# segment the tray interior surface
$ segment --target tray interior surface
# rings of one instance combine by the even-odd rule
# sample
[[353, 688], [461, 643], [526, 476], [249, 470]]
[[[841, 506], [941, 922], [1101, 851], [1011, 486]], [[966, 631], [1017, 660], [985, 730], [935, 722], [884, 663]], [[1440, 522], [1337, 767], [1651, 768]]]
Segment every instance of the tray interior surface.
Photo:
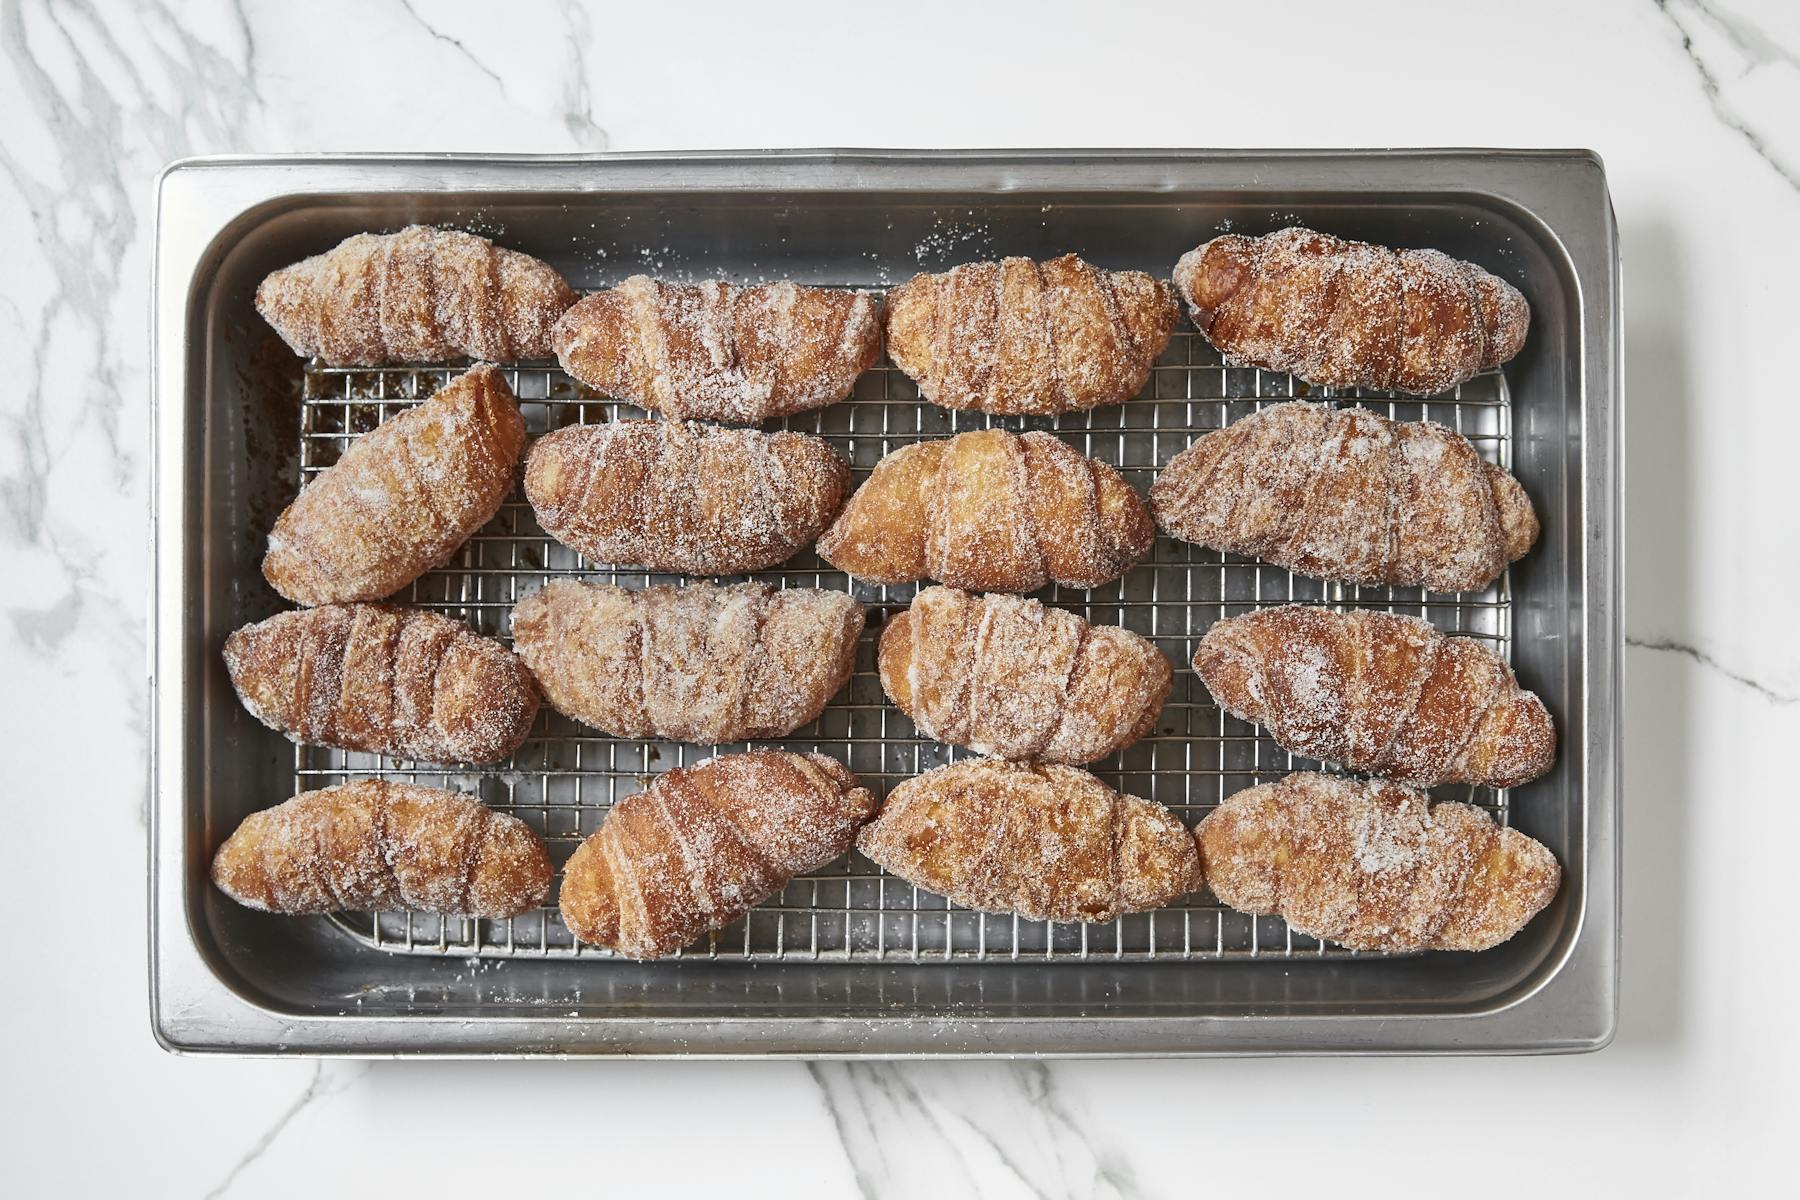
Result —
[[[1507, 209], [1460, 196], [1307, 196], [1204, 192], [1151, 196], [1043, 194], [476, 195], [387, 192], [298, 198], [243, 217], [194, 291], [190, 324], [205, 360], [192, 408], [195, 652], [207, 659], [194, 702], [195, 755], [205, 767], [186, 809], [187, 918], [203, 957], [231, 989], [269, 1011], [307, 1015], [594, 1016], [773, 1018], [826, 1014], [882, 1016], [1240, 1015], [1285, 1011], [1377, 1016], [1483, 1011], [1543, 979], [1574, 942], [1584, 905], [1584, 803], [1582, 795], [1580, 402], [1572, 348], [1580, 342], [1580, 304], [1553, 246]], [[1167, 274], [1181, 252], [1227, 228], [1259, 233], [1291, 222], [1472, 257], [1523, 287], [1535, 307], [1530, 342], [1515, 362], [1430, 401], [1313, 389], [1277, 374], [1226, 366], [1184, 320], [1141, 395], [1127, 404], [1045, 421], [950, 413], [917, 399], [911, 381], [883, 360], [843, 404], [769, 425], [820, 433], [851, 458], [855, 483], [894, 446], [991, 424], [1052, 429], [1080, 451], [1116, 465], [1139, 490], [1196, 435], [1281, 400], [1363, 405], [1400, 420], [1433, 419], [1458, 430], [1523, 480], [1546, 526], [1540, 545], [1488, 592], [1451, 596], [1329, 585], [1159, 537], [1149, 558], [1107, 589], [1046, 589], [1042, 600], [1152, 637], [1176, 667], [1175, 691], [1151, 736], [1090, 768], [1112, 787], [1167, 803], [1191, 823], [1235, 790], [1309, 766], [1213, 705], [1189, 666], [1193, 643], [1216, 618], [1289, 601], [1407, 612], [1494, 643], [1552, 708], [1564, 748], [1552, 774], [1512, 793], [1443, 788], [1440, 798], [1470, 799], [1550, 845], [1566, 867], [1564, 893], [1517, 939], [1486, 955], [1355, 956], [1221, 908], [1206, 895], [1105, 926], [1056, 926], [964, 911], [880, 873], [857, 854], [801, 879], [742, 921], [663, 963], [641, 967], [574, 944], [550, 908], [506, 923], [394, 913], [285, 921], [243, 911], [216, 895], [204, 879], [209, 854], [247, 813], [305, 789], [372, 774], [464, 789], [538, 827], [559, 865], [619, 797], [640, 789], [655, 772], [734, 748], [613, 740], [547, 710], [512, 763], [480, 770], [436, 767], [291, 745], [241, 711], [216, 656], [226, 632], [284, 608], [257, 570], [267, 529], [302, 479], [330, 464], [350, 440], [453, 378], [457, 366], [340, 370], [301, 363], [260, 322], [250, 300], [262, 274], [358, 232], [417, 220], [459, 225], [547, 259], [584, 291], [641, 271], [678, 278], [793, 279], [876, 289], [971, 258], [1075, 251], [1104, 267]], [[872, 668], [874, 638], [914, 590], [853, 585], [807, 552], [761, 580], [850, 589], [871, 611], [853, 679], [818, 722], [775, 744], [835, 754], [877, 791], [963, 753], [921, 738], [882, 694]], [[542, 534], [519, 492], [455, 559], [399, 596], [505, 637], [512, 602], [559, 574], [641, 585], [660, 577], [589, 565]], [[531, 431], [642, 414], [582, 390], [551, 364], [508, 364]]]

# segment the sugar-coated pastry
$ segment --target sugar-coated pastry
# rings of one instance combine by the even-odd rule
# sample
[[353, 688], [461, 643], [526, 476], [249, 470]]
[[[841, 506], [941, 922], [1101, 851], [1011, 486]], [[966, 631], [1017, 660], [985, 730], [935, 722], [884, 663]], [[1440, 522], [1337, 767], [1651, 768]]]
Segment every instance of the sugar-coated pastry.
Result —
[[1285, 605], [1215, 622], [1197, 646], [1193, 666], [1220, 705], [1239, 718], [1266, 726], [1277, 742], [1293, 753], [1422, 787], [1452, 782], [1511, 788], [1544, 774], [1555, 761], [1556, 733], [1541, 698], [1519, 687], [1511, 669], [1487, 646], [1472, 637], [1448, 637], [1418, 618], [1365, 609], [1341, 613], [1318, 608]]
[[540, 837], [521, 820], [491, 810], [463, 794], [417, 785], [365, 779], [301, 794], [277, 806], [251, 814], [223, 844], [212, 861], [212, 880], [228, 897], [251, 908], [284, 914], [403, 909], [495, 919], [517, 916], [542, 904], [552, 879], [552, 866]]
[[920, 590], [909, 607], [889, 620], [880, 637], [878, 660], [881, 682], [888, 695], [926, 736], [1004, 758], [1075, 764], [1094, 761], [1136, 741], [1151, 729], [1171, 689], [1172, 673], [1167, 658], [1149, 640], [1119, 627], [1091, 625], [1072, 613], [1009, 594], [974, 595], [944, 586]]
[[1433, 422], [1401, 423], [1360, 408], [1336, 409], [1315, 402], [1289, 402], [1265, 409], [1198, 438], [1161, 470], [1149, 493], [1157, 523], [1172, 536], [1220, 551], [1260, 558], [1301, 574], [1347, 583], [1421, 587], [1440, 592], [1482, 590], [1532, 547], [1540, 529], [1528, 496], [1515, 478], [1480, 456], [1466, 438]]
[[562, 920], [578, 939], [636, 959], [657, 959], [734, 920], [785, 886], [794, 876], [820, 867], [850, 850], [856, 832], [875, 810], [875, 799], [841, 763], [824, 755], [767, 750], [724, 756], [660, 775], [646, 790], [615, 803], [598, 831], [581, 844], [566, 866], [560, 896]]
[[843, 592], [806, 588], [777, 589], [761, 582], [719, 586], [704, 582], [632, 590], [607, 584], [555, 580], [518, 603], [512, 616], [513, 643], [557, 710], [615, 736], [713, 744], [782, 737], [815, 720], [849, 678], [865, 616], [861, 605]]
[[1073, 767], [984, 759], [963, 761], [932, 770], [896, 786], [857, 841], [858, 850], [887, 871], [971, 909], [1018, 914], [1035, 920], [1107, 922], [1122, 914], [1163, 907], [1200, 886], [1201, 876], [1192, 836], [1176, 815], [1160, 804], [1117, 793], [1089, 773]]
[[1364, 781], [1314, 773], [1299, 773], [1233, 794], [1201, 821], [1195, 832], [1208, 885], [1224, 904], [1252, 915], [1278, 914], [1300, 933], [1362, 951], [1483, 950], [1508, 940], [1553, 899], [1560, 885], [1561, 867], [1546, 847], [1518, 831], [1498, 825], [1480, 808], [1454, 801], [1432, 805], [1424, 792], [1385, 780]]
[[564, 314], [554, 329], [555, 350], [565, 370], [588, 386], [673, 419], [701, 419], [750, 424], [823, 407], [847, 398], [857, 377], [880, 356], [879, 304], [866, 293], [781, 282], [744, 287], [716, 281], [682, 285], [634, 275], [616, 288], [587, 295]]
[[971, 591], [1031, 592], [1053, 581], [1068, 587], [1096, 587], [1115, 580], [1148, 552], [1156, 530], [1142, 499], [1113, 467], [1083, 456], [1051, 434], [1036, 431], [1018, 435], [997, 427], [904, 446], [885, 456], [818, 541], [819, 556], [853, 576], [872, 583], [895, 584], [928, 578]]
[[917, 275], [887, 296], [887, 347], [896, 365], [917, 381], [922, 397], [944, 407], [1007, 414], [1053, 415], [1124, 402], [1144, 386], [1153, 364], [1169, 342], [1178, 315], [1174, 293], [1167, 283], [1140, 272], [1100, 270], [1072, 254], [1041, 262], [1023, 258], [963, 264], [946, 273]]
[[704, 575], [750, 572], [776, 566], [812, 542], [837, 512], [848, 486], [848, 464], [824, 439], [796, 432], [764, 432], [673, 421], [625, 421], [563, 428], [537, 440], [528, 457], [524, 488], [542, 526], [555, 538], [598, 563], [633, 564], [659, 571]]
[[1262, 237], [1228, 235], [1211, 240], [1183, 256], [1174, 270], [1174, 280], [1188, 304], [1195, 324], [1229, 362], [1290, 373], [1309, 382], [1336, 387], [1361, 387], [1428, 395], [1442, 392], [1512, 358], [1522, 348], [1529, 322], [1529, 306], [1519, 290], [1477, 266], [1433, 250], [1397, 250], [1290, 227]]
[[331, 250], [270, 274], [257, 288], [257, 310], [298, 354], [318, 357], [329, 366], [351, 366], [441, 362], [460, 357], [504, 362], [550, 355], [552, 326], [577, 297], [560, 275], [542, 261], [464, 232], [414, 225], [392, 234], [356, 234]]
[[495, 366], [478, 365], [421, 404], [392, 417], [352, 442], [336, 463], [313, 478], [279, 517], [270, 533], [262, 574], [279, 594], [300, 605], [312, 605], [385, 599], [450, 558], [483, 525], [492, 519], [511, 490], [526, 434], [516, 399]]

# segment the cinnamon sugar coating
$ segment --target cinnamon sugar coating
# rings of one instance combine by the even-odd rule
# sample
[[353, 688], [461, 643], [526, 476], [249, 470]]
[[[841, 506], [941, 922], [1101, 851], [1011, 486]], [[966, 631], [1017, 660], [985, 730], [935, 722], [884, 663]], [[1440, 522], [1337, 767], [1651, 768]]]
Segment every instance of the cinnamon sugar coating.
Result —
[[481, 363], [426, 401], [353, 440], [336, 464], [314, 477], [280, 516], [270, 533], [262, 573], [279, 594], [301, 605], [384, 599], [450, 558], [471, 535], [496, 514], [511, 488], [526, 434], [516, 399], [496, 367]]
[[511, 618], [515, 646], [557, 710], [619, 738], [655, 737], [705, 744], [783, 737], [814, 720], [849, 679], [864, 618], [863, 607], [845, 593], [807, 588], [778, 589], [758, 582], [719, 586], [703, 582], [635, 589], [558, 579], [519, 602]]
[[635, 275], [617, 287], [586, 296], [561, 316], [554, 329], [555, 352], [566, 371], [592, 388], [676, 419], [706, 419], [748, 424], [823, 407], [848, 397], [857, 377], [875, 363], [880, 353], [879, 305], [869, 294], [781, 282], [741, 288], [717, 280], [684, 286]]
[[224, 658], [234, 687], [247, 710], [260, 721], [299, 742], [429, 762], [497, 763], [509, 757], [527, 736], [540, 705], [536, 686], [524, 664], [499, 641], [477, 635], [461, 621], [427, 611], [387, 605], [355, 604], [286, 612], [234, 631], [225, 641]]
[[1081, 455], [1049, 433], [985, 429], [960, 434], [947, 440], [912, 443], [885, 455], [817, 543], [820, 556], [851, 575], [873, 583], [894, 584], [929, 578], [960, 588], [979, 591], [1031, 592], [1053, 581], [1065, 586], [1095, 588], [1118, 578], [1149, 550], [1156, 532], [1142, 499], [1113, 467]]
[[723, 927], [783, 888], [795, 875], [815, 870], [850, 850], [856, 831], [875, 811], [875, 799], [841, 763], [824, 755], [764, 750], [720, 757], [662, 774], [645, 790], [615, 803], [599, 830], [582, 843], [566, 865], [560, 896], [562, 920], [578, 939], [642, 961], [666, 955], [711, 930]]
[[1140, 272], [1103, 272], [1072, 254], [1042, 262], [1021, 258], [963, 264], [944, 274], [919, 274], [887, 295], [887, 345], [895, 364], [918, 382], [922, 397], [950, 409], [978, 409], [992, 413], [1051, 415], [1123, 402], [1140, 390], [1172, 335], [1178, 312], [1171, 286]]
[[929, 737], [1005, 758], [1069, 764], [1092, 762], [1136, 741], [1151, 729], [1172, 686], [1172, 673], [1167, 658], [1148, 640], [1122, 628], [1090, 625], [1074, 614], [1021, 597], [1001, 594], [977, 596], [950, 587], [921, 589], [907, 611], [894, 615], [882, 632], [878, 655], [880, 678], [888, 697]]
[[1189, 305], [1194, 323], [1230, 363], [1286, 372], [1313, 383], [1336, 387], [1362, 387], [1427, 395], [1442, 392], [1512, 358], [1522, 348], [1529, 322], [1529, 306], [1518, 289], [1472, 264], [1432, 250], [1399, 250], [1342, 239], [1301, 228], [1288, 228], [1259, 238], [1233, 235], [1215, 238], [1183, 256], [1174, 270], [1174, 281]]
[[1524, 488], [1500, 467], [1482, 460], [1466, 438], [1433, 422], [1399, 423], [1360, 408], [1334, 409], [1318, 403], [1290, 402], [1270, 407], [1198, 438], [1160, 471], [1149, 493], [1157, 523], [1172, 536], [1220, 551], [1257, 557], [1302, 574], [1350, 583], [1423, 587], [1440, 592], [1481, 590], [1531, 548], [1540, 528]]
[[237, 902], [259, 910], [287, 914], [403, 909], [493, 919], [517, 916], [543, 903], [553, 871], [541, 838], [527, 825], [456, 792], [380, 780], [361, 780], [299, 795], [272, 808], [251, 814], [216, 852], [211, 872], [214, 885]]
[[983, 759], [955, 763], [922, 774], [897, 786], [856, 841], [859, 851], [890, 872], [972, 910], [1015, 913], [1033, 920], [1107, 922], [1121, 914], [1159, 908], [1201, 887], [1201, 875], [1193, 838], [1177, 816], [1162, 805], [1112, 791], [1091, 774], [1073, 767]]
[[1452, 782], [1511, 788], [1544, 774], [1554, 763], [1557, 734], [1540, 697], [1520, 689], [1511, 669], [1491, 649], [1474, 639], [1446, 636], [1421, 619], [1375, 611], [1340, 612], [1288, 605], [1216, 622], [1199, 642], [1193, 666], [1219, 704], [1238, 718], [1264, 725], [1279, 744], [1294, 753], [1422, 787]]
[[1499, 826], [1481, 809], [1462, 803], [1430, 804], [1424, 792], [1383, 780], [1360, 781], [1314, 773], [1299, 773], [1236, 793], [1200, 822], [1195, 833], [1208, 885], [1224, 904], [1249, 914], [1279, 914], [1298, 932], [1358, 950], [1402, 953], [1426, 949], [1480, 951], [1507, 941], [1554, 898], [1560, 884], [1561, 868], [1547, 848], [1515, 830]]
[[577, 297], [560, 275], [544, 262], [464, 232], [414, 225], [390, 235], [356, 234], [331, 250], [268, 275], [256, 291], [256, 308], [296, 353], [315, 356], [332, 366], [376, 366], [388, 363], [430, 363], [462, 357], [500, 361], [547, 357], [551, 351], [551, 327]]
[[708, 575], [757, 571], [778, 565], [812, 542], [839, 509], [848, 486], [848, 463], [821, 438], [788, 431], [769, 433], [672, 421], [626, 421], [564, 428], [538, 439], [527, 458], [525, 491], [544, 529], [559, 541], [599, 563], [634, 564], [661, 571]]

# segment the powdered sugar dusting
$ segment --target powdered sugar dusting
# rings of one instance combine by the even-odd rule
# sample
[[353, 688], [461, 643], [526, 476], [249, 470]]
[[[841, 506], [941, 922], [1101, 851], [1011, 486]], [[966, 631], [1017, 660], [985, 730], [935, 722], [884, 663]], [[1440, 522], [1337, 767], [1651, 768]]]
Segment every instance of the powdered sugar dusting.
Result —
[[1352, 842], [1355, 862], [1358, 870], [1367, 874], [1383, 874], [1416, 868], [1420, 861], [1421, 847], [1416, 839], [1410, 838], [1379, 810], [1372, 808], [1359, 814], [1355, 820]]
[[922, 265], [935, 261], [944, 261], [970, 248], [979, 249], [990, 247], [993, 242], [993, 233], [985, 224], [960, 222], [953, 219], [947, 220], [941, 216], [934, 219], [932, 229], [919, 239], [913, 247], [913, 258]]

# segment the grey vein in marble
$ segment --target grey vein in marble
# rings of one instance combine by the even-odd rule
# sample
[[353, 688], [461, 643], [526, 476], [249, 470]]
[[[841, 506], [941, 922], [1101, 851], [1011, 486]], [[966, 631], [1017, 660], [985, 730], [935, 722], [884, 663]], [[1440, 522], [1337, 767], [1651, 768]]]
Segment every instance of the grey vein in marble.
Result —
[[418, 11], [410, 0], [398, 0], [406, 14], [433, 38], [454, 48], [469, 62], [495, 83], [504, 97], [508, 93], [503, 77], [482, 62], [462, 40], [442, 32], [432, 25]]
[[1786, 705], [1800, 703], [1800, 696], [1782, 693], [1749, 676], [1728, 669], [1711, 656], [1695, 647], [1666, 638], [1650, 639], [1627, 636], [1626, 646], [1657, 652], [1667, 652], [1684, 656], [1753, 692], [1777, 704]]
[[205, 1200], [216, 1200], [230, 1189], [245, 1170], [261, 1158], [295, 1119], [306, 1109], [320, 1099], [340, 1092], [362, 1077], [367, 1072], [368, 1064], [357, 1064], [348, 1070], [336, 1072], [329, 1080], [325, 1074], [326, 1061], [315, 1062], [312, 1075], [305, 1089], [277, 1118], [238, 1160], [220, 1182], [207, 1192]]
[[1038, 1198], [1129, 1197], [1140, 1193], [1128, 1166], [1091, 1146], [1084, 1126], [1058, 1094], [1050, 1068], [1041, 1063], [961, 1064], [814, 1063], [807, 1066], [832, 1119], [861, 1195], [869, 1200], [945, 1191], [946, 1178], [953, 1178], [965, 1194], [984, 1194], [983, 1181], [1004, 1180], [1004, 1194], [1027, 1194]]
[[[1779, 146], [1772, 130], [1757, 127], [1752, 118], [1739, 111], [1725, 94], [1723, 83], [1730, 76], [1743, 76], [1756, 69], [1779, 63], [1800, 69], [1800, 56], [1778, 44], [1750, 20], [1708, 0], [1652, 0], [1677, 31], [1682, 49], [1698, 73], [1703, 90], [1716, 117], [1736, 133], [1791, 186], [1800, 189], [1800, 152]], [[1740, 61], [1732, 64], [1714, 63], [1696, 47], [1695, 38], [1703, 21], [1734, 50]]]
[[256, 61], [257, 55], [255, 38], [245, 5], [245, 0], [231, 0], [231, 7], [234, 19], [244, 40], [244, 56], [243, 75], [246, 80], [253, 80], [256, 74]]
[[[10, 189], [23, 204], [6, 206], [45, 270], [45, 283], [22, 307], [8, 303], [0, 336], [17, 353], [12, 380], [0, 403], [0, 546], [16, 556], [11, 569], [33, 574], [3, 608], [15, 643], [25, 653], [60, 664], [72, 653], [97, 653], [112, 678], [128, 736], [143, 737], [147, 721], [144, 660], [142, 513], [145, 475], [141, 452], [146, 374], [135, 331], [142, 318], [146, 251], [139, 207], [155, 170], [170, 158], [230, 144], [239, 119], [260, 105], [252, 83], [254, 41], [240, 9], [236, 29], [244, 38], [241, 59], [195, 36], [187, 20], [158, 5], [100, 13], [92, 3], [36, 4], [0, 3], [0, 51], [16, 97], [8, 122], [40, 134], [53, 153], [23, 153], [10, 128], [0, 127], [0, 196]], [[83, 458], [95, 450], [102, 451], [100, 475]], [[139, 792], [137, 818], [142, 824], [147, 795]], [[129, 522], [131, 537], [118, 537], [121, 522]]]
[[[37, 244], [54, 273], [55, 286], [39, 313], [34, 343], [38, 353], [27, 378], [25, 412], [5, 417], [27, 449], [21, 475], [0, 479], [0, 499], [20, 540], [37, 544], [49, 537], [43, 504], [53, 454], [45, 436], [46, 349], [57, 321], [67, 319], [86, 327], [82, 340], [92, 348], [91, 375], [96, 386], [85, 390], [80, 420], [100, 427], [115, 465], [113, 484], [127, 488], [139, 474], [138, 457], [119, 438], [123, 370], [108, 305], [123, 287], [122, 264], [139, 237], [133, 192], [125, 177], [137, 131], [127, 128], [135, 121], [144, 124], [156, 163], [193, 152], [186, 128], [197, 121], [209, 141], [225, 142], [230, 126], [223, 112], [257, 101], [249, 80], [250, 33], [245, 23], [246, 64], [240, 73], [215, 49], [187, 35], [182, 22], [159, 6], [148, 11], [185, 52], [179, 61], [158, 49], [163, 64], [185, 83], [179, 111], [162, 110], [134, 61], [90, 4], [77, 3], [37, 9], [63, 42], [77, 73], [72, 90], [43, 70], [18, 0], [9, 0], [0, 11], [0, 43], [38, 119], [56, 144], [63, 178], [42, 179], [29, 172], [0, 139], [0, 170], [25, 199]], [[104, 51], [104, 62], [92, 62], [84, 47], [90, 44]], [[197, 95], [220, 100], [209, 109], [193, 102]], [[85, 25], [80, 38], [70, 29], [70, 15]], [[58, 382], [59, 403], [68, 403], [68, 384]], [[131, 110], [114, 94], [123, 90]]]
[[1077, 1114], [1068, 1107], [1056, 1085], [1056, 1076], [1050, 1065], [1042, 1062], [1016, 1062], [1008, 1067], [1019, 1079], [1021, 1088], [1045, 1111], [1058, 1135], [1079, 1138], [1093, 1160], [1092, 1185], [1087, 1194], [1114, 1195], [1127, 1198], [1141, 1193], [1129, 1163], [1109, 1152], [1102, 1152], [1088, 1141]]
[[1800, 69], [1800, 56], [1782, 46], [1748, 18], [1734, 12], [1727, 11], [1713, 0], [1680, 0], [1701, 13], [1716, 25], [1754, 67], [1782, 61]]
[[563, 76], [563, 125], [581, 150], [607, 150], [610, 140], [606, 130], [597, 124], [592, 117], [592, 96], [589, 88], [585, 48], [592, 36], [592, 29], [587, 10], [575, 0], [563, 0], [561, 10], [568, 29]]

